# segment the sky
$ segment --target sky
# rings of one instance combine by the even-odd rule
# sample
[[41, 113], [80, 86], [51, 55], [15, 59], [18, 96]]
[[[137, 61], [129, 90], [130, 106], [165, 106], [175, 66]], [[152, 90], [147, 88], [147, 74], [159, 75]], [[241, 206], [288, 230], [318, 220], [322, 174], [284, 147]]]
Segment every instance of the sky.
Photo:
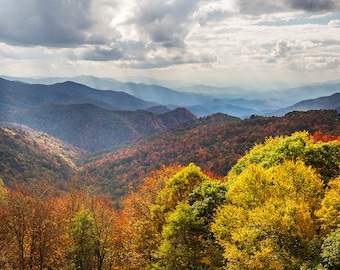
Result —
[[223, 85], [241, 85], [258, 86], [280, 82], [288, 84], [302, 84], [335, 80], [340, 80], [340, 0], [142, 0], [0, 0], [0, 75], [21, 77], [47, 77], [89, 75], [101, 77], [117, 78], [135, 76], [146, 76], [161, 80], [184, 81], [194, 84]]

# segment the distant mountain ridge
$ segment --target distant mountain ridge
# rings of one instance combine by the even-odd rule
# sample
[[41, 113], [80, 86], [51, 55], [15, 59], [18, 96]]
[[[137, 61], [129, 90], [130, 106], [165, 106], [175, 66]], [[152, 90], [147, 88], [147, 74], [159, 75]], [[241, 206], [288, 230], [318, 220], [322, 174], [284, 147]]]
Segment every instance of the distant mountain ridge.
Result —
[[0, 88], [1, 106], [0, 110], [3, 111], [10, 110], [31, 109], [35, 107], [50, 103], [57, 104], [75, 104], [90, 103], [102, 108], [112, 110], [129, 110], [146, 109], [159, 104], [142, 100], [123, 92], [107, 91], [103, 91], [91, 88], [87, 86], [73, 82], [67, 81], [62, 83], [58, 83], [50, 85], [36, 84], [31, 84], [20, 82], [10, 81], [0, 78]]
[[[21, 80], [29, 83], [52, 83], [55, 88], [62, 87], [71, 82], [64, 82], [72, 80], [77, 87], [71, 87], [69, 84], [69, 88], [79, 88], [87, 86], [93, 90], [110, 90], [107, 92], [124, 93], [138, 99], [126, 104], [122, 101], [114, 102], [111, 99], [95, 97], [79, 98], [76, 103], [91, 103], [103, 108], [112, 110], [123, 109], [133, 110], [138, 109], [146, 109], [146, 107], [158, 108], [154, 112], [162, 113], [170, 109], [174, 109], [178, 107], [185, 107], [199, 117], [221, 112], [242, 118], [247, 118], [253, 115], [283, 115], [289, 111], [293, 105], [306, 99], [316, 98], [333, 94], [340, 91], [340, 81], [333, 81], [308, 85], [303, 85], [299, 87], [285, 89], [267, 90], [249, 90], [238, 87], [218, 87], [203, 85], [199, 85], [179, 88], [174, 90], [169, 88], [157, 85], [140, 83], [124, 82], [109, 78], [99, 78], [92, 76], [79, 76], [75, 77], [57, 77], [37, 79], [8, 77], [8, 79], [16, 80], [16, 83]], [[1, 104], [3, 110], [12, 109], [16, 109], [10, 104]], [[304, 109], [315, 109], [319, 107], [311, 106]], [[29, 88], [33, 86], [32, 85], [25, 86]], [[334, 106], [328, 109], [336, 109]], [[283, 108], [289, 108], [287, 111]]]
[[28, 84], [36, 83], [49, 85], [63, 83], [69, 81], [84, 85], [91, 88], [101, 90], [107, 90], [126, 93], [143, 100], [164, 105], [169, 105], [169, 104], [178, 106], [191, 105], [199, 103], [206, 99], [206, 95], [194, 93], [188, 93], [176, 91], [163, 86], [140, 83], [139, 84], [131, 82], [121, 82], [113, 79], [105, 78], [99, 78], [92, 76], [77, 76], [75, 77], [56, 77], [37, 79], [26, 78], [6, 77], [7, 79], [16, 81], [30, 83]]
[[132, 111], [112, 111], [103, 109], [91, 104], [75, 104], [61, 105], [50, 104], [28, 110], [21, 110], [5, 112], [0, 113], [1, 122], [13, 122], [27, 126], [37, 131], [42, 131], [78, 147], [92, 152], [114, 147], [125, 142], [137, 140], [142, 136], [156, 132], [161, 132], [173, 127], [178, 124], [193, 120], [196, 118], [192, 113], [185, 109], [181, 108], [158, 115], [144, 110]]
[[301, 101], [291, 106], [272, 112], [270, 115], [282, 116], [289, 112], [294, 111], [298, 111], [319, 110], [327, 110], [332, 109], [336, 110], [340, 113], [340, 93], [335, 93], [329, 96], [320, 97], [315, 99], [310, 99]]
[[[147, 109], [147, 107], [164, 106], [161, 111], [165, 112], [166, 108], [173, 109], [179, 107], [185, 107], [194, 113], [198, 117], [220, 112], [244, 118], [256, 113], [257, 114], [263, 113], [257, 110], [258, 106], [259, 100], [255, 100], [235, 99], [236, 95], [231, 95], [219, 97], [209, 94], [181, 92], [157, 85], [138, 84], [130, 82], [123, 83], [113, 79], [102, 79], [91, 76], [79, 76], [70, 78], [66, 77], [56, 78], [34, 79], [7, 77], [10, 81], [2, 79], [0, 82], [0, 95], [4, 96], [2, 110], [7, 110], [25, 108], [29, 108], [48, 103], [64, 104], [81, 103], [91, 103], [101, 108], [113, 110], [126, 110]], [[272, 103], [262, 100], [262, 107], [267, 109], [267, 111], [273, 108]], [[13, 97], [13, 95], [20, 96], [20, 99]], [[237, 94], [242, 92], [238, 87]], [[96, 89], [108, 90], [110, 91], [101, 91]], [[275, 105], [275, 109], [280, 108]]]

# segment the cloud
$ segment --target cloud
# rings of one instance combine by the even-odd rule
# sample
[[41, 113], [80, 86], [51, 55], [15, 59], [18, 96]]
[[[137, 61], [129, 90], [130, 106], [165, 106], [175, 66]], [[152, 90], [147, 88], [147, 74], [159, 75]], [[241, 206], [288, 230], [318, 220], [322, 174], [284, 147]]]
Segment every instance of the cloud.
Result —
[[329, 70], [339, 69], [338, 62], [340, 58], [339, 49], [340, 41], [339, 0], [201, 0], [13, 0], [0, 0], [0, 57], [4, 74], [7, 65], [13, 72], [22, 68], [30, 72], [36, 67], [39, 72], [47, 70], [46, 66], [55, 67], [45, 72], [104, 73], [108, 76], [118, 71], [147, 73], [147, 69], [168, 75], [170, 70], [181, 70], [179, 75], [184, 77], [191, 72], [192, 76], [221, 78], [226, 81], [228, 77], [254, 76], [251, 74], [278, 74], [282, 77], [289, 72], [305, 72]]
[[38, 45], [55, 46], [71, 46], [82, 43], [89, 38], [87, 35], [89, 30], [94, 22], [90, 15], [91, 13], [91, 0], [52, 0], [48, 1], [42, 0], [14, 0], [8, 1], [4, 0], [0, 0], [1, 9], [0, 10], [0, 40], [10, 44], [14, 44], [26, 46]]
[[340, 27], [340, 20], [330, 20], [328, 24], [330, 27]]
[[123, 57], [123, 53], [121, 49], [115, 46], [116, 47], [100, 46], [98, 45], [88, 50], [84, 53], [82, 54], [80, 58], [84, 60], [97, 61], [111, 61], [120, 59]]
[[261, 0], [237, 0], [237, 5], [239, 9], [239, 12], [245, 14], [258, 14], [271, 13], [280, 12], [284, 11], [284, 3], [281, 1]]
[[323, 70], [332, 71], [336, 71], [338, 70], [340, 66], [340, 62], [339, 59], [327, 58], [325, 59], [316, 59], [316, 61], [308, 63], [307, 63], [305, 67], [307, 71], [314, 71]]
[[238, 8], [235, 1], [216, 0], [212, 1], [207, 0], [201, 2], [196, 12], [196, 18], [195, 18], [200, 25], [204, 25], [209, 22], [214, 21], [219, 21], [224, 20], [232, 15], [237, 12]]
[[[267, 57], [263, 57], [265, 61], [265, 63], [277, 63], [279, 59], [284, 59], [288, 58], [289, 55], [293, 48], [293, 44], [290, 43], [290, 42], [283, 40], [278, 40], [280, 41], [276, 41], [276, 43], [274, 47], [273, 46], [270, 53]], [[261, 57], [258, 58], [261, 59]]]
[[307, 1], [305, 0], [289, 0], [288, 2], [291, 8], [298, 10], [302, 10], [308, 12], [316, 12], [333, 11], [340, 8], [340, 7], [337, 0], [311, 0]]
[[239, 10], [239, 13], [244, 14], [253, 14], [257, 15], [262, 14], [267, 14], [279, 12], [301, 11], [310, 12], [324, 12], [331, 11], [340, 10], [340, 5], [338, 0], [279, 0], [275, 1], [269, 0], [235, 0]]
[[279, 58], [283, 58], [287, 56], [287, 55], [291, 49], [291, 48], [286, 41], [285, 41], [279, 40], [281, 41], [277, 41], [276, 45], [273, 49], [272, 53], [274, 57]]
[[165, 47], [184, 47], [184, 40], [189, 33], [193, 23], [193, 15], [197, 8], [199, 0], [189, 0], [185, 1], [179, 0], [143, 0], [135, 8], [134, 22], [141, 36], [146, 39], [146, 42], [152, 41]]
[[139, 59], [139, 61], [134, 61], [122, 62], [122, 66], [131, 68], [136, 69], [147, 69], [164, 68], [172, 66], [187, 64], [207, 64], [215, 62], [217, 60], [216, 55], [207, 53], [195, 54], [184, 51], [172, 50], [173, 52], [165, 56], [164, 54], [146, 55], [146, 60]]

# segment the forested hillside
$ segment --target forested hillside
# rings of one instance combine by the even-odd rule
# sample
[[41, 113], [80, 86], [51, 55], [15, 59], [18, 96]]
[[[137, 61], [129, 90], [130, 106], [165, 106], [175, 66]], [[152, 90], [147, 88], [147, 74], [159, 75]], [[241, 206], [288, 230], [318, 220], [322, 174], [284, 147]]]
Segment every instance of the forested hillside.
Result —
[[[259, 117], [255, 116], [245, 120], [223, 114], [219, 114], [197, 119], [175, 127], [167, 132], [159, 132], [113, 149], [88, 156], [88, 152], [76, 148], [46, 134], [39, 132], [2, 129], [1, 148], [1, 166], [0, 175], [7, 186], [12, 187], [21, 182], [25, 182], [28, 188], [33, 189], [35, 184], [43, 182], [53, 183], [57, 190], [63, 190], [67, 189], [73, 176], [80, 174], [92, 179], [99, 189], [117, 202], [129, 190], [135, 188], [141, 180], [155, 170], [160, 169], [163, 165], [170, 166], [177, 164], [184, 166], [192, 162], [201, 167], [203, 171], [212, 173], [217, 176], [224, 176], [237, 161], [242, 156], [254, 145], [264, 141], [266, 137], [271, 136], [290, 134], [296, 131], [308, 130], [312, 135], [316, 132], [332, 135], [340, 134], [339, 120], [335, 111], [312, 111], [308, 112], [295, 112], [288, 114], [284, 117]], [[95, 143], [102, 144], [105, 138], [115, 139], [114, 133], [124, 128], [123, 123], [115, 129], [109, 127], [106, 137], [101, 136], [101, 129], [91, 131], [88, 125], [86, 130], [75, 123], [72, 130], [79, 132], [73, 137], [76, 145], [83, 143], [87, 146]], [[186, 120], [187, 110], [179, 110], [167, 113], [162, 120], [162, 125], [172, 125], [181, 120], [181, 112]], [[59, 131], [64, 137], [67, 133], [63, 134], [63, 122], [55, 116], [54, 127], [58, 128], [59, 122]], [[131, 121], [139, 121], [149, 113], [141, 112], [140, 116], [135, 112]], [[147, 130], [153, 122], [146, 123], [146, 118], [140, 128]], [[95, 118], [90, 118], [85, 121], [97, 124]], [[108, 114], [115, 112], [103, 111]], [[87, 106], [77, 105], [82, 108]], [[163, 116], [157, 116], [159, 120]], [[53, 105], [50, 109], [55, 110]]]
[[340, 122], [335, 111], [310, 111], [308, 112], [292, 112], [283, 117], [264, 117], [254, 116], [249, 119], [243, 120], [222, 114], [217, 114], [180, 125], [165, 133], [159, 133], [143, 138], [135, 143], [124, 146], [112, 151], [99, 154], [91, 157], [89, 162], [85, 167], [85, 171], [101, 185], [104, 191], [108, 191], [115, 198], [124, 194], [129, 186], [133, 186], [152, 171], [161, 168], [162, 164], [169, 165], [177, 164], [186, 165], [193, 161], [205, 171], [209, 171], [221, 176], [225, 175], [241, 156], [255, 144], [263, 142], [268, 136], [287, 135], [297, 131], [307, 130], [311, 133], [321, 131], [326, 134], [335, 135], [340, 135]]
[[0, 113], [0, 119], [5, 122], [13, 122], [28, 126], [37, 131], [42, 131], [82, 149], [93, 152], [113, 147], [128, 141], [133, 141], [144, 135], [164, 131], [184, 122], [196, 119], [194, 115], [185, 109], [180, 108], [159, 115], [144, 110], [130, 111], [114, 111], [103, 109], [91, 104], [54, 105], [51, 104], [28, 110], [19, 110]]
[[0, 183], [0, 269], [197, 269], [264, 269], [268, 270], [287, 269], [340, 269], [339, 239], [340, 211], [340, 137], [319, 132], [312, 136], [306, 132], [298, 132], [291, 135], [269, 138], [264, 142], [255, 146], [233, 166], [224, 178], [215, 177], [209, 173], [204, 173], [200, 167], [192, 163], [186, 166], [164, 166], [150, 174], [142, 181], [137, 190], [131, 191], [121, 201], [121, 209], [116, 209], [111, 200], [97, 193], [90, 178], [86, 176], [73, 180], [74, 186], [82, 186], [77, 190], [73, 188], [62, 196], [55, 197], [48, 191], [36, 190], [32, 195], [20, 189], [8, 189]]
[[71, 177], [77, 175], [80, 163], [84, 159], [85, 155], [84, 151], [76, 148], [44, 133], [40, 132], [26, 131], [18, 129], [9, 129], [4, 127], [0, 127], [0, 176], [7, 187], [24, 187], [30, 191], [39, 188], [53, 188], [56, 192], [65, 191], [69, 188]]

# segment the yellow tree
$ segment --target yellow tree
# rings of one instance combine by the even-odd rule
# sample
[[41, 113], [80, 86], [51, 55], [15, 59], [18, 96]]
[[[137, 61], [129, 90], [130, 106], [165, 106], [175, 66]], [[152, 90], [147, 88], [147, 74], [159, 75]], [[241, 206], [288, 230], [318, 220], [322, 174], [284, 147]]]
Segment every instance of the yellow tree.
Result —
[[316, 213], [319, 218], [321, 225], [322, 232], [325, 234], [323, 241], [322, 247], [322, 251], [321, 255], [323, 259], [323, 264], [329, 269], [339, 269], [340, 265], [340, 177], [337, 177], [329, 182], [325, 195], [321, 203], [321, 207]]
[[319, 262], [320, 245], [318, 232], [319, 226], [314, 211], [319, 208], [323, 192], [323, 183], [317, 173], [310, 166], [306, 166], [302, 161], [284, 161], [283, 163], [266, 169], [259, 165], [250, 165], [241, 172], [230, 186], [227, 195], [227, 204], [220, 208], [213, 225], [212, 229], [218, 241], [225, 249], [226, 269], [297, 269], [304, 265], [312, 265]]
[[153, 260], [155, 251], [158, 247], [161, 236], [161, 232], [157, 231], [156, 225], [157, 223], [152, 214], [152, 208], [155, 204], [159, 193], [166, 185], [169, 179], [173, 177], [173, 176], [184, 168], [180, 166], [163, 166], [161, 169], [153, 172], [143, 180], [143, 182], [136, 191], [132, 191], [124, 198], [122, 203], [123, 207], [120, 217], [115, 224], [118, 230], [117, 235], [121, 236], [115, 240], [117, 240], [116, 258], [120, 258], [120, 267], [124, 269], [139, 269], [144, 268]]
[[286, 160], [303, 160], [307, 166], [309, 165], [316, 169], [322, 177], [322, 180], [326, 183], [331, 179], [339, 175], [340, 171], [340, 141], [316, 142], [311, 138], [307, 132], [297, 132], [289, 136], [283, 136], [274, 138], [270, 137], [262, 144], [255, 145], [250, 151], [235, 164], [228, 174], [228, 180], [231, 181], [245, 169], [249, 164], [259, 164], [265, 168], [269, 168], [279, 164]]
[[322, 224], [322, 229], [327, 233], [338, 228], [340, 224], [340, 176], [330, 181], [328, 185], [330, 187], [326, 190], [325, 195], [322, 201], [320, 210], [317, 211], [317, 214]]

